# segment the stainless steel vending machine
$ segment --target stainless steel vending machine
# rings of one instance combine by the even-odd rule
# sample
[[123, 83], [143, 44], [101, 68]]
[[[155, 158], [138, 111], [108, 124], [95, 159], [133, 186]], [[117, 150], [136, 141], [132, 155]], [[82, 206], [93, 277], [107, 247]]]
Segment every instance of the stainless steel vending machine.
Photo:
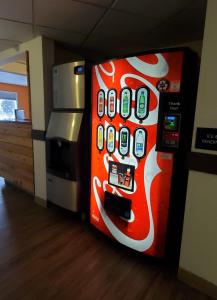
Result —
[[51, 114], [46, 135], [47, 153], [47, 193], [49, 201], [59, 206], [74, 212], [81, 212], [85, 206], [84, 203], [87, 198], [84, 194], [88, 170], [87, 155], [89, 154], [84, 151], [85, 145], [88, 141], [88, 131], [84, 129], [88, 126], [88, 119], [87, 108], [85, 104], [85, 95], [88, 84], [85, 83], [85, 71], [86, 69], [84, 60], [60, 65], [53, 67], [53, 110]]

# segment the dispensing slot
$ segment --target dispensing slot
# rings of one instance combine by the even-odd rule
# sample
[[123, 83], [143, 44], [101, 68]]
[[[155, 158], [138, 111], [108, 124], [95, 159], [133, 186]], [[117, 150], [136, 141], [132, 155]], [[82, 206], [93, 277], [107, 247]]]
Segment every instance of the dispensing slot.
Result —
[[104, 200], [104, 208], [110, 212], [120, 217], [122, 217], [128, 220], [131, 218], [131, 204], [132, 204], [131, 200], [115, 195], [106, 191], [105, 193]]

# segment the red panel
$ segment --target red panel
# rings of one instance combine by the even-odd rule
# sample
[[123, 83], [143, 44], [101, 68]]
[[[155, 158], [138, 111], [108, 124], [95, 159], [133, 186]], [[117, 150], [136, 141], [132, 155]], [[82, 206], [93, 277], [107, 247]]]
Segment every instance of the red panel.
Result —
[[[167, 224], [171, 182], [173, 163], [173, 154], [157, 152], [155, 150], [157, 129], [158, 109], [159, 93], [156, 87], [160, 79], [164, 79], [169, 82], [168, 92], [179, 92], [182, 70], [183, 52], [173, 52], [169, 53], [144, 55], [127, 59], [116, 60], [92, 67], [92, 118], [91, 189], [91, 223], [103, 232], [129, 247], [141, 252], [156, 256], [163, 256], [164, 252]], [[96, 145], [97, 135], [97, 125], [102, 124], [105, 128], [109, 125], [113, 125], [117, 132], [122, 126], [126, 126], [130, 129], [131, 139], [131, 146], [129, 155], [123, 159], [118, 152], [118, 140], [116, 140], [116, 151], [109, 157], [105, 146], [103, 151], [99, 152]], [[112, 160], [118, 162], [135, 166], [134, 191], [130, 192], [108, 184], [108, 160]], [[128, 222], [105, 211], [103, 207], [104, 195], [105, 190], [132, 200], [132, 219]], [[117, 92], [117, 102], [118, 112], [112, 122], [106, 115], [100, 120], [97, 114], [97, 94], [100, 89], [104, 90], [106, 96], [108, 89], [115, 88]], [[142, 124], [136, 119], [134, 111], [135, 105], [135, 90], [142, 86], [147, 86], [150, 90], [150, 95], [149, 114]], [[139, 127], [145, 128], [148, 134], [146, 156], [139, 161], [134, 156], [132, 152], [133, 140], [133, 131]], [[132, 113], [130, 118], [125, 123], [119, 114], [119, 102], [121, 89], [126, 86], [132, 89]], [[106, 145], [106, 133], [104, 137]], [[107, 98], [105, 103], [107, 107]]]

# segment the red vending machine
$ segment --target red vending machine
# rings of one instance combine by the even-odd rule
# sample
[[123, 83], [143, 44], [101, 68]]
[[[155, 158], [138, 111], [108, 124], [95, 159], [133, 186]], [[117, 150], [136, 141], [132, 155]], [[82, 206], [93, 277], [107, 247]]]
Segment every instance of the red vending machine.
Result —
[[186, 156], [191, 144], [196, 92], [197, 70], [197, 59], [193, 52], [185, 48], [146, 53], [141, 55], [113, 60], [93, 66], [92, 71], [92, 129], [91, 164], [91, 187], [90, 220], [94, 226], [108, 236], [122, 244], [135, 250], [152, 256], [163, 257], [170, 244], [179, 244], [181, 235], [187, 177]]

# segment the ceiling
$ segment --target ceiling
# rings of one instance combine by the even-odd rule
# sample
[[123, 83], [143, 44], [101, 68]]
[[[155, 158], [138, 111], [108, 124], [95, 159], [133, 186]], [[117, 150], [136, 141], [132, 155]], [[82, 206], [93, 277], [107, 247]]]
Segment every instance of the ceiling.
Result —
[[79, 49], [84, 49], [101, 53], [109, 56], [126, 54], [152, 48], [164, 47], [166, 46], [185, 43], [189, 41], [202, 39], [204, 24], [206, 5], [206, 0], [98, 0], [6, 0], [0, 0], [0, 51], [11, 47], [40, 35], [42, 35], [70, 45]]

